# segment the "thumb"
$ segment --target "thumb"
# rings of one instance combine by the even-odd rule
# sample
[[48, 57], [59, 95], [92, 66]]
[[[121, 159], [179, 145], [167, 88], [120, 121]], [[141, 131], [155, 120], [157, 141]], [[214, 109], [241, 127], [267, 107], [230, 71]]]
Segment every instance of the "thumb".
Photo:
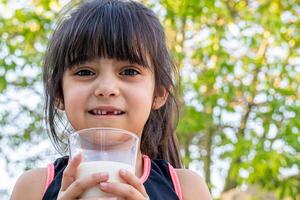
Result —
[[83, 156], [82, 153], [80, 153], [75, 156], [75, 157], [70, 160], [66, 168], [63, 173], [61, 189], [59, 190], [64, 191], [75, 181], [76, 177], [77, 168], [82, 161], [83, 160]]

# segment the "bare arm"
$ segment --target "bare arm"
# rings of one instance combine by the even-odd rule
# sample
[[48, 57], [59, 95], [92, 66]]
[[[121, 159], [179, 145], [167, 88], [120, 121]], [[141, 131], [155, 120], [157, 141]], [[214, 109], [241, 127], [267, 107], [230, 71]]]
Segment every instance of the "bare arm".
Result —
[[203, 179], [196, 173], [190, 170], [184, 169], [176, 169], [176, 172], [178, 176], [184, 200], [200, 200], [198, 199], [205, 200], [212, 200], [212, 198], [209, 191], [207, 186]]
[[15, 185], [11, 196], [11, 200], [40, 200], [42, 199], [45, 185], [47, 176], [47, 172], [46, 168], [36, 168], [38, 169], [33, 169], [26, 172], [18, 178], [18, 179]]

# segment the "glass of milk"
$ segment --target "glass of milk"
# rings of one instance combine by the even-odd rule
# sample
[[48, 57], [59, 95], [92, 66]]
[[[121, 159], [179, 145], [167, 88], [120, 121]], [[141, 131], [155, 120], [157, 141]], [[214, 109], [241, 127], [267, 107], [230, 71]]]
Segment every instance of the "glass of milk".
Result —
[[[77, 170], [77, 178], [85, 177], [94, 173], [105, 172], [109, 172], [109, 182], [123, 182], [119, 176], [119, 169], [125, 169], [135, 174], [135, 169], [139, 144], [139, 140], [138, 136], [125, 130], [113, 128], [104, 128], [92, 128], [80, 130], [69, 135], [70, 159], [81, 152], [83, 155], [83, 160]], [[84, 192], [81, 198], [104, 197], [115, 197], [110, 194], [105, 193], [100, 190], [98, 186], [96, 186]], [[122, 199], [117, 197], [116, 197], [117, 199]]]

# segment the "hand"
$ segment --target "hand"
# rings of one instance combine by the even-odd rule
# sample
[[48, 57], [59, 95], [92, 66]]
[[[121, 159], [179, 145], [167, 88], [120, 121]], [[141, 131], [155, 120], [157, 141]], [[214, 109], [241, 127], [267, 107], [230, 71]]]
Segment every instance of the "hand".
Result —
[[148, 196], [144, 187], [144, 186], [140, 180], [140, 179], [130, 172], [126, 170], [121, 170], [119, 171], [119, 175], [125, 182], [126, 183], [121, 183], [113, 182], [115, 183], [109, 182], [101, 182], [100, 184], [100, 188], [103, 192], [110, 193], [123, 198], [126, 200], [150, 200], [149, 196]]
[[[81, 194], [86, 190], [108, 180], [108, 174], [106, 173], [98, 173], [90, 175], [84, 178], [76, 179], [76, 174], [77, 168], [83, 159], [82, 154], [78, 154], [71, 160], [69, 162], [63, 174], [61, 187], [58, 196], [57, 200], [65, 200], [78, 199]], [[93, 199], [88, 199], [91, 200]]]

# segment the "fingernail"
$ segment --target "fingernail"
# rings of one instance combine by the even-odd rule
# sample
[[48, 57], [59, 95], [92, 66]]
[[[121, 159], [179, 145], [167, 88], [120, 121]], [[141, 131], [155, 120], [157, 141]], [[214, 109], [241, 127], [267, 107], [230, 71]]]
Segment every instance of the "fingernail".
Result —
[[69, 162], [77, 162], [75, 161], [79, 160], [81, 154], [77, 154], [75, 155], [71, 158], [67, 161]]
[[106, 189], [108, 187], [108, 183], [104, 182], [101, 182], [100, 185], [101, 190], [102, 189]]
[[106, 172], [100, 172], [100, 176], [104, 178], [110, 177], [108, 176], [110, 175]]
[[127, 170], [123, 169], [120, 170], [121, 174], [126, 175], [127, 174]]
[[80, 152], [78, 153], [73, 157], [73, 161], [75, 159], [79, 159], [82, 155], [82, 153]]

